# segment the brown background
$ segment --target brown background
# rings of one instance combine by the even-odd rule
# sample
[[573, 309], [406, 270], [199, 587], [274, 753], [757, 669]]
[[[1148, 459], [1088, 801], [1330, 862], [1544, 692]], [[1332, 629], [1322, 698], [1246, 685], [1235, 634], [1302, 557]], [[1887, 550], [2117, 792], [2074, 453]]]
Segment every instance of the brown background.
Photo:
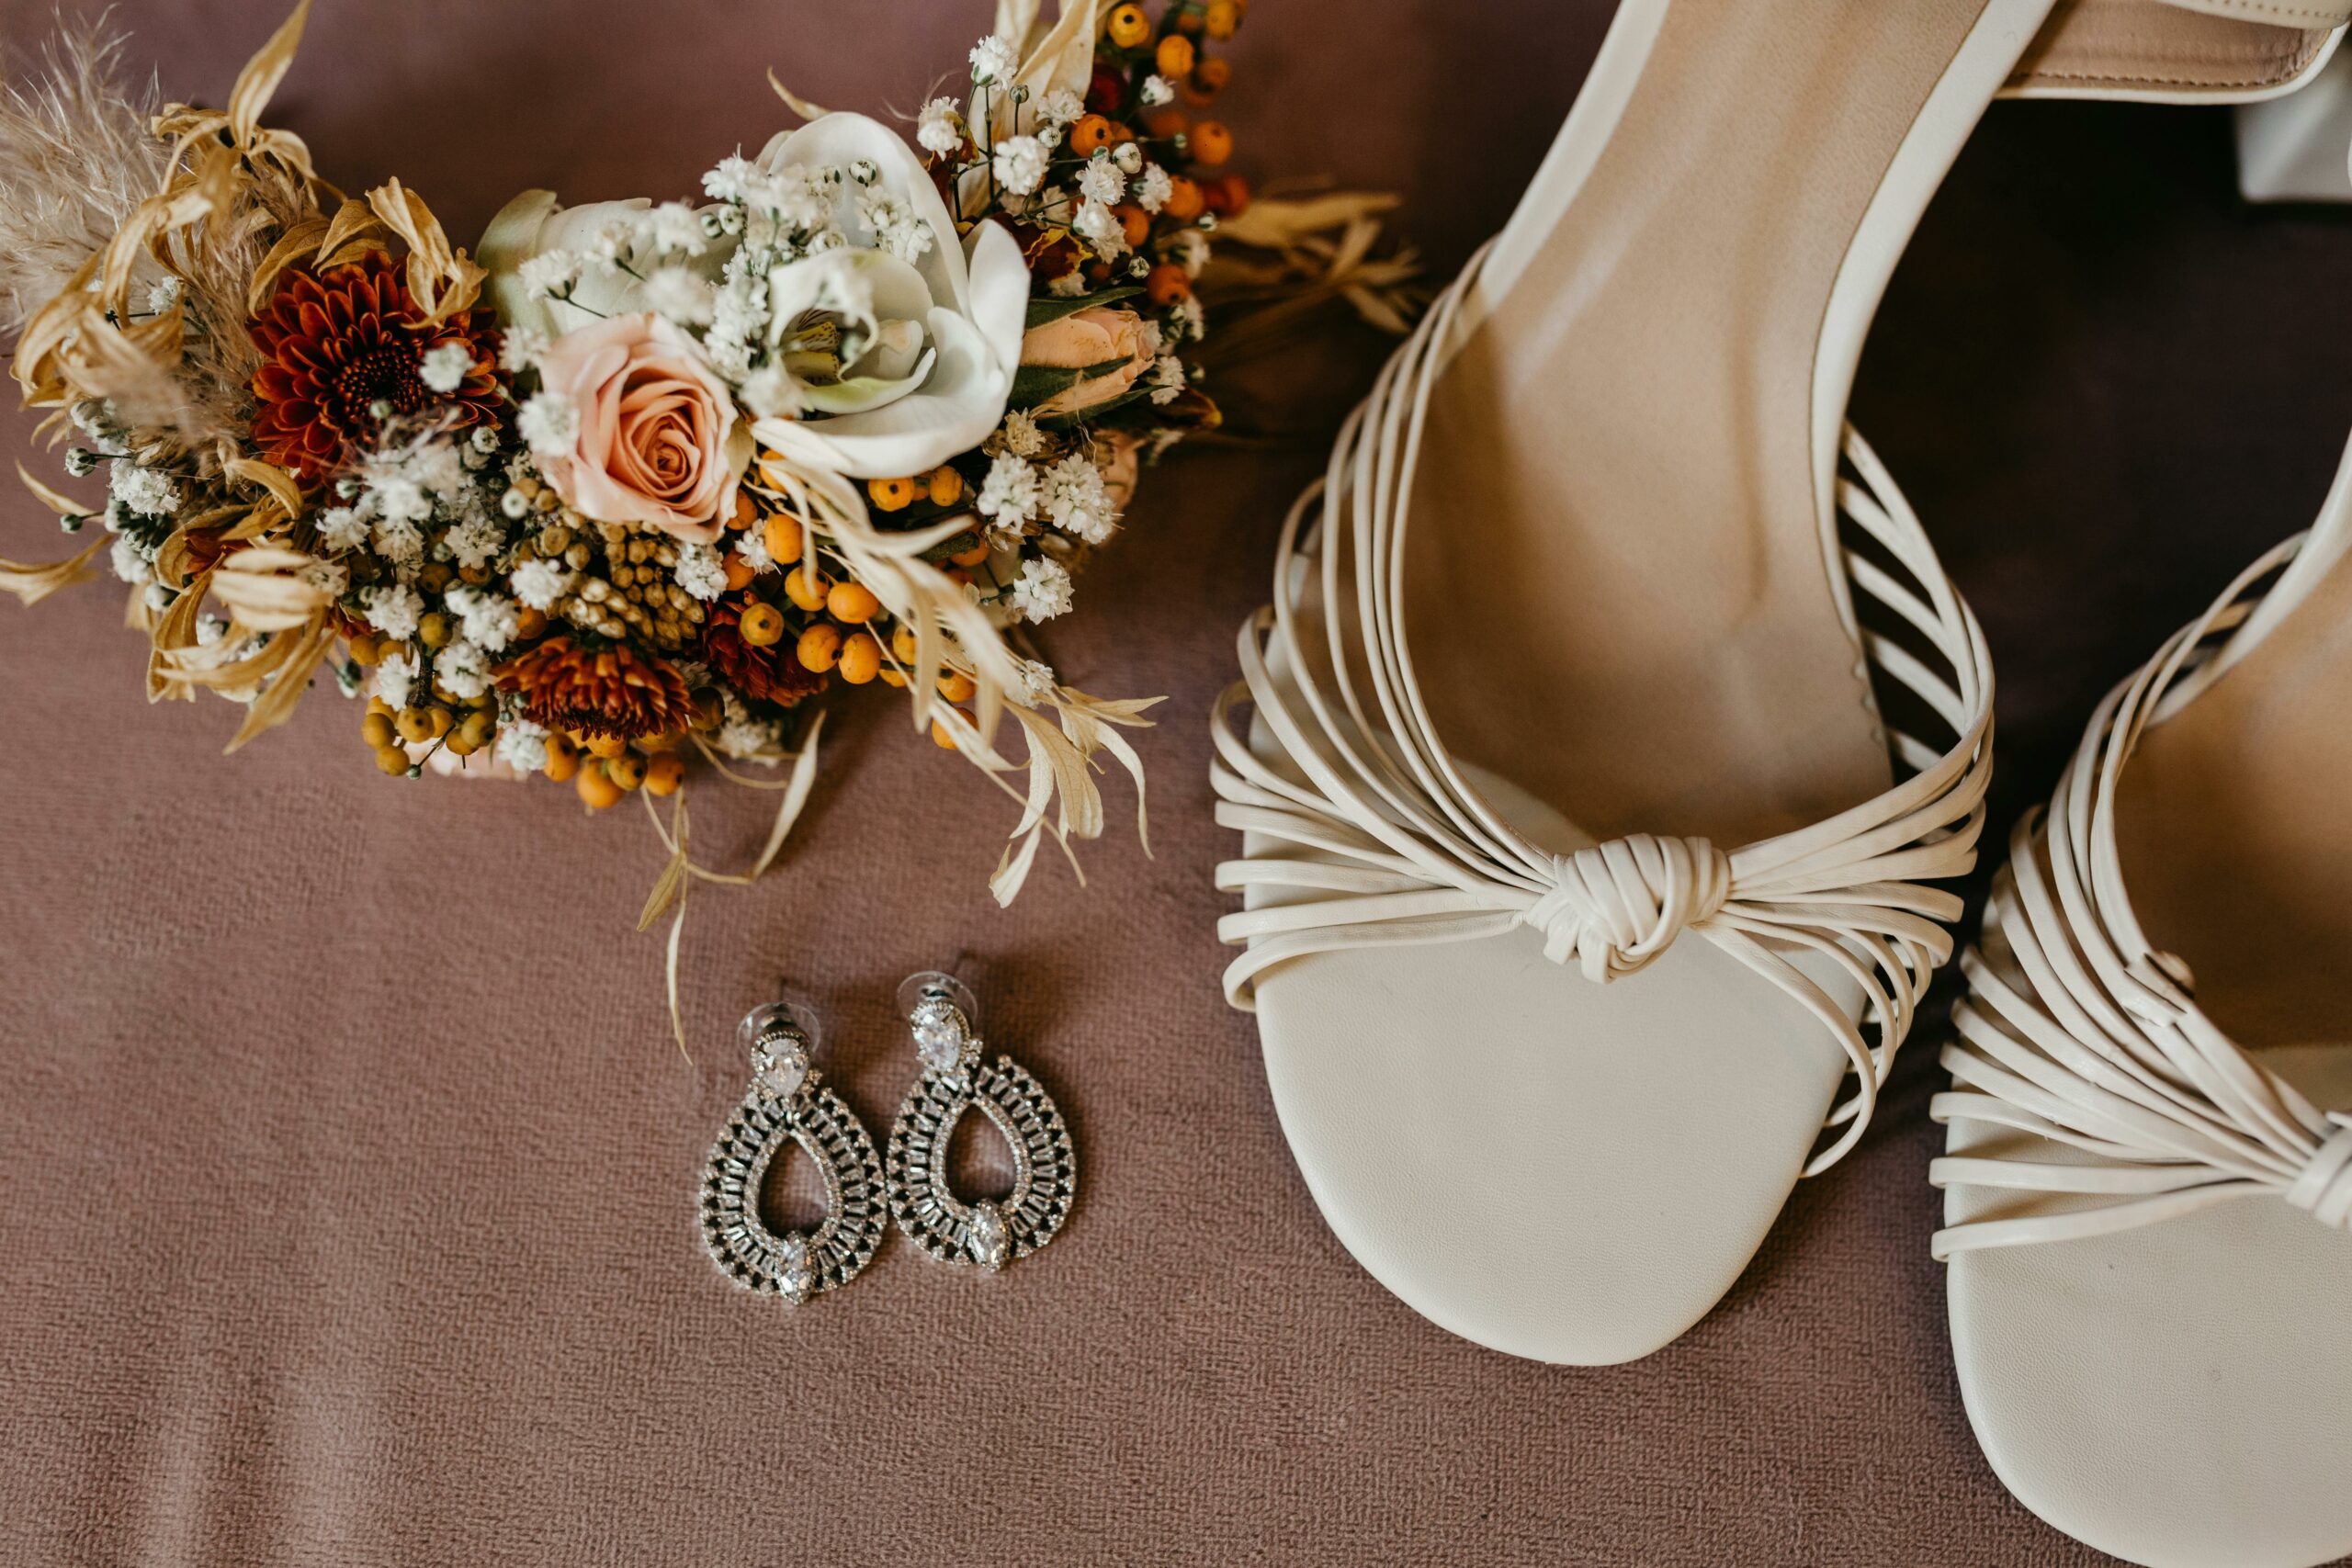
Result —
[[[11, 1562], [607, 1563], [1444, 1562], [2057, 1564], [2094, 1559], [2015, 1506], [1982, 1462], [1955, 1395], [1925, 1176], [1936, 1023], [1921, 1027], [1869, 1141], [1797, 1199], [1729, 1301], [1677, 1346], [1621, 1370], [1550, 1370], [1483, 1353], [1430, 1327], [1376, 1287], [1327, 1235], [1283, 1149], [1246, 1021], [1220, 1001], [1203, 717], [1261, 587], [1274, 517], [1313, 455], [1197, 454], [1165, 472], [1049, 647], [1084, 686], [1172, 697], [1150, 736], [1156, 860], [1116, 833], [1087, 853], [1088, 888], [1050, 864], [1010, 913], [984, 892], [1005, 803], [878, 708], [843, 725], [801, 839], [762, 887], [700, 897], [685, 951], [691, 1067], [665, 1038], [655, 942], [629, 926], [661, 857], [641, 820], [585, 820], [563, 791], [381, 781], [333, 696], [232, 761], [223, 705], [146, 708], [111, 585], [0, 615], [6, 829], [0, 846], [0, 1554]], [[2020, 104], [1996, 107], [1925, 223], [1872, 336], [1855, 407], [1986, 621], [2001, 671], [2002, 820], [2044, 787], [2094, 696], [2255, 551], [2309, 518], [2352, 418], [2352, 230], [2340, 213], [2242, 209], [2222, 112]], [[910, 109], [988, 21], [983, 0], [785, 4], [325, 0], [277, 109], [347, 188], [398, 172], [466, 236], [514, 188], [548, 184], [572, 198], [689, 191], [699, 169], [782, 124], [763, 67], [827, 105]], [[1058, 1094], [1081, 1145], [1080, 1206], [1052, 1250], [992, 1281], [932, 1266], [896, 1238], [853, 1289], [794, 1314], [724, 1289], [697, 1251], [691, 1203], [701, 1159], [741, 1086], [730, 1026], [785, 972], [829, 1014], [835, 1082], [878, 1128], [913, 1073], [888, 998], [900, 976], [963, 951], [990, 1026]], [[1448, 265], [1507, 213], [1599, 42], [1605, 4], [1259, 0], [1227, 107], [1252, 171], [1317, 170], [1408, 193], [1413, 231]], [[216, 103], [278, 15], [270, 0], [132, 0], [116, 8], [174, 95]], [[734, 854], [756, 841], [756, 807], [706, 790], [706, 843]], [[5, 503], [0, 554], [34, 557], [56, 542], [35, 505]], [[45, 31], [49, 0], [0, 0], [12, 45]], [[1360, 352], [1323, 382], [1345, 397], [1370, 363]]]

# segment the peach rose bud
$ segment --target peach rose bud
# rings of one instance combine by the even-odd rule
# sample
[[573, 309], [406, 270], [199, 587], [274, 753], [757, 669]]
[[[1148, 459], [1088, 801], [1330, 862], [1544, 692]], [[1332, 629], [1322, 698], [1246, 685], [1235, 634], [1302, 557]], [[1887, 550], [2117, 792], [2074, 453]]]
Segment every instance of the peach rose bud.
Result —
[[1021, 365], [1052, 369], [1086, 370], [1116, 360], [1125, 362], [1107, 371], [1074, 381], [1029, 410], [1039, 418], [1073, 413], [1109, 401], [1130, 390], [1157, 357], [1156, 332], [1132, 310], [1091, 305], [1026, 331], [1022, 343]]

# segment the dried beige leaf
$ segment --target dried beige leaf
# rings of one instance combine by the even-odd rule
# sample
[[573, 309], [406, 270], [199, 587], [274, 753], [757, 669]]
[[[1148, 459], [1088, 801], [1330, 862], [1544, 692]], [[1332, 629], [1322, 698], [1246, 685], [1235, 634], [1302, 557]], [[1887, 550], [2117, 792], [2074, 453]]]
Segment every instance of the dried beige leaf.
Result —
[[224, 558], [213, 574], [209, 587], [214, 597], [231, 611], [236, 624], [253, 632], [283, 631], [309, 626], [327, 606], [330, 599], [323, 587], [301, 574], [318, 563], [306, 553], [280, 546], [263, 545], [232, 551]]
[[772, 68], [767, 73], [767, 79], [772, 88], [792, 111], [807, 121], [822, 118], [828, 111], [797, 95], [785, 85]]

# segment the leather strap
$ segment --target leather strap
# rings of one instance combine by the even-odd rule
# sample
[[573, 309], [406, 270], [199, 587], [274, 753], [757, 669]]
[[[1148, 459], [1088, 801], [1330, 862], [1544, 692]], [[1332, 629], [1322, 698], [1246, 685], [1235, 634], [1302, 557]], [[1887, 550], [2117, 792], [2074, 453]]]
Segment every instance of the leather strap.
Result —
[[[1965, 874], [1973, 865], [1990, 768], [1992, 674], [1986, 643], [1911, 513], [1866, 445], [1849, 430], [1837, 504], [1860, 538], [1829, 565], [1901, 635], [1863, 634], [1864, 656], [1883, 675], [1915, 694], [1950, 733], [1940, 747], [1900, 733], [1889, 739], [1906, 776], [1884, 793], [1815, 825], [1724, 852], [1702, 839], [1638, 833], [1560, 857], [1517, 834], [1455, 768], [1421, 703], [1402, 638], [1401, 546], [1428, 401], [1490, 251], [1483, 251], [1435, 303], [1342, 431], [1326, 476], [1292, 508], [1277, 547], [1277, 601], [1241, 628], [1241, 680], [1222, 695], [1213, 718], [1217, 820], [1276, 846], [1217, 868], [1221, 889], [1275, 893], [1278, 899], [1221, 919], [1222, 940], [1246, 947], [1225, 972], [1228, 999], [1247, 1010], [1259, 975], [1307, 953], [1491, 938], [1525, 925], [1543, 934], [1545, 955], [1602, 984], [1640, 971], [1687, 931], [1734, 955], [1809, 1010], [1844, 1051], [1856, 1081], [1828, 1119], [1839, 1132], [1806, 1169], [1826, 1169], [1858, 1140], [1931, 976], [1950, 953], [1960, 897], [1921, 883]], [[1860, 1023], [1790, 959], [1809, 952], [1849, 976], [1866, 999]], [[1279, 754], [1272, 762], [1254, 751], [1238, 716], [1252, 706]]]
[[2013, 834], [2010, 863], [1995, 884], [1983, 947], [1962, 960], [1969, 993], [1953, 1010], [1958, 1040], [1941, 1053], [1955, 1089], [1933, 1097], [1930, 1116], [2006, 1126], [2075, 1152], [2069, 1160], [1948, 1156], [1931, 1162], [1930, 1181], [2098, 1199], [2032, 1214], [1970, 1221], [1936, 1233], [1933, 1254], [2109, 1235], [2248, 1197], [2279, 1197], [2326, 1224], [2352, 1228], [2352, 1122], [2324, 1114], [2205, 1017], [2189, 994], [2190, 977], [2178, 957], [2152, 949], [2133, 916], [2121, 876], [2114, 819], [2117, 782], [2145, 728], [2184, 705], [2217, 679], [2254, 611], [2311, 536], [2291, 539], [2251, 566], [2215, 604], [2103, 701], [2045, 811], [2028, 815]]
[[2061, 0], [2027, 50], [2005, 91], [2011, 96], [2230, 101], [2264, 96], [2291, 87], [2320, 63], [2338, 30], [2352, 17], [2352, 0]]

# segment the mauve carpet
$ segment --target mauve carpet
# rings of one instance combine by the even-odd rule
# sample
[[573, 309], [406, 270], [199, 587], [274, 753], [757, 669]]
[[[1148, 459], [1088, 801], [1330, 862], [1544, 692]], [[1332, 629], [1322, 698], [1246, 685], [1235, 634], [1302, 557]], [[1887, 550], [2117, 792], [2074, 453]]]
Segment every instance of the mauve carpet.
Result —
[[[1797, 1198], [1731, 1298], [1678, 1345], [1623, 1369], [1553, 1370], [1487, 1354], [1429, 1325], [1374, 1285], [1327, 1234], [1283, 1150], [1246, 1020], [1220, 1000], [1204, 718], [1263, 581], [1278, 512], [1317, 457], [1306, 448], [1189, 454], [1168, 467], [1047, 640], [1057, 665], [1091, 691], [1170, 695], [1151, 733], [1152, 859], [1120, 828], [1001, 912], [984, 891], [1007, 803], [877, 703], [842, 712], [812, 809], [778, 872], [753, 891], [698, 896], [684, 953], [691, 1066], [667, 1039], [656, 941], [631, 925], [662, 854], [634, 814], [588, 821], [562, 790], [382, 781], [332, 694], [233, 760], [223, 705], [148, 706], [112, 586], [0, 614], [0, 730], [7, 817], [0, 861], [0, 1557], [12, 1563], [2076, 1563], [2098, 1560], [2016, 1506], [1978, 1455], [1952, 1382], [1926, 1170], [1939, 1016], [1914, 1037], [1869, 1140]], [[2352, 226], [2339, 211], [2243, 209], [2222, 112], [2012, 104], [1995, 108], [1906, 257], [1868, 350], [1855, 408], [1987, 625], [2000, 671], [2000, 824], [2046, 787], [2093, 699], [2260, 547], [2308, 521], [2352, 421]], [[573, 199], [690, 190], [702, 167], [785, 123], [763, 69], [828, 106], [910, 109], [989, 19], [982, 0], [776, 5], [324, 0], [275, 109], [347, 189], [398, 173], [467, 238], [514, 189], [547, 184]], [[704, 1155], [742, 1088], [732, 1023], [786, 974], [828, 1013], [832, 1081], [881, 1130], [913, 1071], [889, 996], [902, 975], [962, 954], [1001, 1043], [1057, 1095], [1080, 1145], [1080, 1203], [1053, 1248], [994, 1280], [933, 1267], [896, 1237], [854, 1288], [794, 1314], [724, 1288], [698, 1250], [692, 1201]], [[1240, 166], [1402, 189], [1408, 229], [1446, 268], [1503, 217], [1573, 94], [1606, 21], [1603, 3], [1261, 0], [1234, 52]], [[174, 96], [214, 103], [280, 15], [273, 0], [124, 0], [114, 12]], [[704, 847], [744, 853], [762, 831], [759, 802], [704, 791]], [[1368, 378], [1374, 347], [1359, 341], [1313, 371], [1324, 418]], [[38, 558], [57, 541], [38, 505], [0, 506], [0, 555]], [[29, 49], [49, 28], [50, 0], [0, 0], [6, 40]]]

